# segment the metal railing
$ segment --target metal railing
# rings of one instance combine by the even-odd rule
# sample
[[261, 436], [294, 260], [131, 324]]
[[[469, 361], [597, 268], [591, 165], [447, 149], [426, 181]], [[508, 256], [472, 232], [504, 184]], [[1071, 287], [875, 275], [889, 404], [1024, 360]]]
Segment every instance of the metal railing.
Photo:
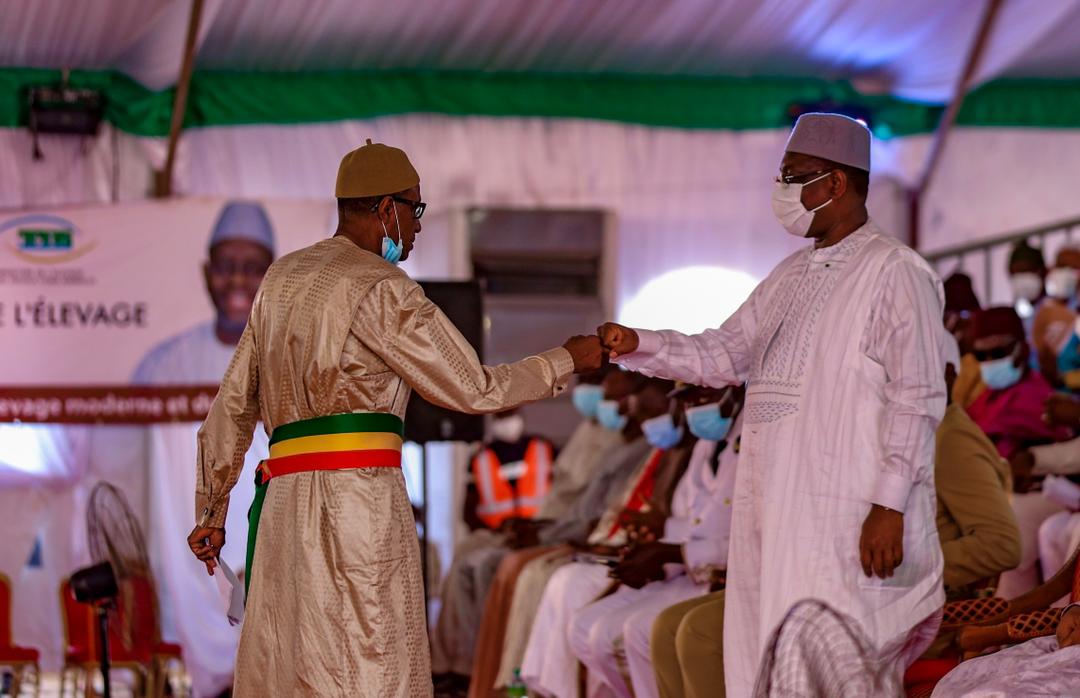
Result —
[[[950, 273], [954, 270], [972, 271], [964, 265], [969, 258], [977, 258], [982, 264], [981, 275], [984, 305], [992, 304], [994, 297], [994, 278], [1007, 279], [1007, 266], [1008, 252], [1017, 241], [1027, 240], [1042, 250], [1048, 266], [1052, 267], [1054, 259], [1050, 246], [1056, 243], [1058, 247], [1070, 245], [1074, 242], [1074, 233], [1080, 233], [1080, 216], [1034, 227], [997, 235], [975, 242], [945, 248], [923, 255], [940, 274]], [[949, 266], [949, 261], [954, 261], [955, 265]], [[995, 268], [995, 261], [1001, 261]]]

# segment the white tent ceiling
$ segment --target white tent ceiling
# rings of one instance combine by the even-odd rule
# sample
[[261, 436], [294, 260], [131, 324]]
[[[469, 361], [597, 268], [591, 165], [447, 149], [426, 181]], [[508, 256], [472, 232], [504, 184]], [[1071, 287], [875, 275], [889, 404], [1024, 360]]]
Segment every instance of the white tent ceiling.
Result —
[[[985, 6], [985, 0], [661, 0], [646, 2], [618, 0], [422, 0], [389, 3], [384, 0], [228, 0], [206, 0], [198, 53], [197, 68], [271, 71], [420, 69], [639, 74], [810, 77], [853, 80], [863, 90], [938, 102], [949, 100]], [[67, 0], [0, 0], [0, 65], [118, 69], [157, 89], [176, 82], [191, 0], [98, 0], [74, 3]], [[976, 82], [1002, 77], [1080, 77], [1080, 0], [1005, 0]]]

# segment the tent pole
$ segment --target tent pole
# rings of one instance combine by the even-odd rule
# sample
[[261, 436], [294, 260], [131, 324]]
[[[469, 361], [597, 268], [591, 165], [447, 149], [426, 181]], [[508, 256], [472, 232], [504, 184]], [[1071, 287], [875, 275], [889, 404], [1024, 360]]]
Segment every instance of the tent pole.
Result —
[[921, 176], [909, 199], [909, 241], [912, 248], [919, 250], [920, 236], [919, 208], [922, 198], [928, 188], [945, 148], [946, 142], [974, 77], [991, 34], [1003, 0], [987, 0], [981, 21], [952, 97], [943, 114], [934, 135], [929, 155]]
[[175, 94], [165, 163], [163, 169], [155, 172], [154, 183], [154, 197], [159, 198], [171, 197], [176, 152], [186, 110], [186, 106], [194, 64], [195, 53], [204, 0], [192, 0], [181, 70]]

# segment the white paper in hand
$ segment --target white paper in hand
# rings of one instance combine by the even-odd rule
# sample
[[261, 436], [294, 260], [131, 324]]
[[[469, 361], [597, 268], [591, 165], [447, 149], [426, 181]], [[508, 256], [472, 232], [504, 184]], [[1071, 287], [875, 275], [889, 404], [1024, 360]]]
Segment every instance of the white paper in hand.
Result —
[[236, 575], [222, 558], [218, 557], [217, 562], [221, 571], [231, 586], [230, 603], [227, 612], [227, 616], [230, 624], [234, 626], [239, 624], [242, 620], [244, 615], [245, 597], [244, 583], [240, 582]]
[[1073, 512], [1080, 510], [1080, 487], [1064, 477], [1049, 475], [1045, 478], [1042, 488], [1043, 496]]

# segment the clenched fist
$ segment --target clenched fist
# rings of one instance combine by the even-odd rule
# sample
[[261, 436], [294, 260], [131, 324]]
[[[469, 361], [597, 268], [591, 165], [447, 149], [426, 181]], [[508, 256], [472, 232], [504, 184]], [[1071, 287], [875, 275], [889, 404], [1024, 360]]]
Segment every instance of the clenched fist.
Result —
[[573, 336], [562, 346], [572, 355], [575, 373], [586, 373], [598, 370], [603, 362], [603, 349], [597, 336]]
[[639, 347], [639, 339], [637, 334], [634, 330], [615, 323], [606, 323], [598, 328], [597, 333], [604, 348], [609, 354], [612, 359], [625, 354], [633, 353]]
[[225, 544], [225, 530], [221, 528], [204, 527], [196, 526], [189, 535], [187, 540], [189, 547], [196, 558], [205, 564], [208, 574], [212, 576], [217, 565], [217, 558], [222, 548]]

